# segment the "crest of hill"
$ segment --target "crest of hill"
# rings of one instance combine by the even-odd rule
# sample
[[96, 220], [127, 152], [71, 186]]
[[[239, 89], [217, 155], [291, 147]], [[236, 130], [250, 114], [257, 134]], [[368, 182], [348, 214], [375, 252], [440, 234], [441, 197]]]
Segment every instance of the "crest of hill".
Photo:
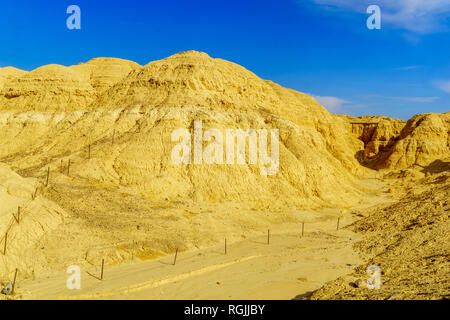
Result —
[[[151, 62], [142, 68], [131, 71], [129, 75], [102, 94], [91, 107], [94, 111], [104, 109], [121, 114], [121, 121], [127, 115], [137, 124], [135, 136], [124, 144], [121, 152], [113, 161], [115, 165], [114, 170], [122, 184], [139, 186], [145, 194], [164, 199], [195, 199], [199, 201], [265, 201], [280, 193], [284, 195], [282, 202], [309, 204], [333, 202], [341, 204], [358, 198], [358, 192], [353, 182], [353, 174], [362, 170], [354, 156], [361, 143], [349, 133], [348, 124], [330, 114], [311, 97], [262, 79], [239, 65], [220, 59], [214, 59], [203, 53], [191, 51], [177, 54], [162, 60]], [[280, 129], [280, 171], [272, 178], [261, 176], [257, 166], [230, 166], [218, 165], [196, 166], [181, 166], [173, 165], [170, 157], [172, 148], [171, 133], [180, 128], [191, 130], [195, 121], [203, 121], [204, 130], [212, 128], [224, 131], [228, 129]], [[100, 153], [109, 154], [108, 145]], [[339, 191], [334, 187], [340, 185]]]
[[[144, 196], [159, 199], [217, 202], [248, 202], [312, 205], [346, 204], [357, 201], [360, 193], [354, 183], [354, 176], [364, 171], [355, 158], [355, 153], [363, 147], [363, 143], [351, 134], [350, 124], [329, 113], [311, 97], [262, 79], [239, 65], [220, 59], [213, 59], [206, 54], [192, 51], [182, 53], [139, 67], [132, 63], [114, 59], [102, 58], [74, 67], [48, 66], [37, 69], [9, 83], [2, 91], [0, 102], [3, 111], [34, 111], [33, 114], [10, 117], [5, 113], [5, 123], [14, 123], [3, 131], [4, 141], [14, 141], [3, 148], [3, 155], [23, 152], [31, 156], [15, 162], [16, 167], [25, 169], [40, 163], [50, 157], [59, 163], [58, 157], [83, 150], [90, 144], [96, 157], [95, 167], [83, 157], [73, 168], [73, 173], [85, 178], [134, 188]], [[170, 152], [174, 146], [171, 133], [181, 127], [192, 131], [194, 121], [202, 121], [204, 130], [211, 128], [218, 129], [224, 134], [226, 129], [280, 129], [280, 161], [278, 174], [270, 177], [261, 176], [259, 165], [211, 165], [199, 166], [173, 165]], [[93, 74], [99, 70], [92, 65], [105, 65], [126, 64], [116, 79], [124, 75], [122, 79], [100, 93], [94, 87]], [[55, 116], [47, 117], [36, 114], [50, 110]], [[114, 133], [116, 138], [114, 146], [109, 142]], [[104, 67], [114, 75], [115, 67]], [[66, 114], [79, 109], [82, 114]], [[31, 122], [25, 128], [19, 121]], [[52, 141], [47, 146], [43, 141]], [[283, 200], [276, 197], [284, 194]]]
[[88, 81], [88, 78], [83, 74], [61, 65], [47, 65], [5, 82], [0, 94], [0, 105], [2, 110], [27, 111], [71, 111], [86, 108], [86, 106], [94, 101], [96, 93]]
[[28, 72], [14, 67], [2, 67], [4, 68], [0, 68], [0, 77], [15, 77], [20, 76]]
[[[231, 200], [273, 199], [274, 194], [285, 194], [287, 199], [301, 199], [313, 203], [344, 203], [351, 198], [357, 199], [358, 192], [353, 183], [354, 177], [366, 172], [358, 153], [363, 152], [364, 165], [371, 168], [402, 168], [416, 165], [424, 165], [448, 155], [448, 114], [416, 116], [408, 122], [384, 117], [369, 117], [355, 118], [331, 114], [310, 96], [260, 78], [243, 67], [225, 60], [212, 58], [205, 53], [190, 51], [180, 53], [148, 64], [142, 67], [134, 62], [111, 58], [97, 58], [77, 66], [67, 67], [52, 65], [43, 67], [7, 81], [0, 95], [1, 110], [32, 111], [49, 111], [60, 113], [77, 110], [83, 111], [83, 121], [77, 121], [78, 115], [63, 121], [57, 126], [50, 123], [48, 128], [27, 126], [26, 132], [27, 150], [35, 144], [33, 130], [40, 135], [40, 141], [52, 140], [52, 146], [33, 154], [50, 154], [57, 156], [86, 148], [86, 144], [95, 144], [96, 153], [106, 158], [99, 160], [103, 170], [81, 170], [79, 175], [98, 180], [105, 180], [137, 188], [145, 194], [166, 199], [192, 198], [206, 201]], [[173, 142], [170, 138], [173, 131], [182, 128], [192, 130], [194, 121], [203, 121], [204, 129], [217, 128], [223, 132], [228, 129], [280, 129], [280, 169], [276, 176], [268, 178], [261, 177], [258, 168], [250, 166], [229, 167], [217, 165], [202, 167], [173, 166], [170, 157]], [[377, 127], [354, 127], [350, 122], [377, 122]], [[101, 142], [109, 140], [114, 131], [117, 138], [113, 153], [111, 144]], [[19, 152], [21, 147], [16, 139], [9, 149]], [[9, 137], [17, 136], [17, 129], [12, 130], [8, 131]], [[212, 188], [212, 182], [220, 182], [221, 188]]]
[[87, 74], [91, 85], [98, 93], [101, 93], [113, 85], [121, 80], [133, 70], [143, 67], [132, 61], [114, 58], [95, 58], [85, 63], [81, 63], [75, 66], [70, 67], [71, 69], [83, 72]]
[[141, 67], [138, 64], [130, 61], [112, 58], [96, 58], [84, 64], [68, 67], [57, 65], [47, 65], [36, 69], [28, 73], [11, 70], [7, 70], [8, 74], [12, 74], [16, 76], [3, 79], [1, 75], [7, 71], [0, 72], [0, 103], [2, 110], [39, 111], [66, 111], [85, 110], [97, 98], [98, 94], [106, 90], [111, 86], [122, 79], [132, 70]]
[[19, 77], [28, 72], [12, 67], [2, 67], [4, 68], [0, 68], [0, 91], [3, 86], [3, 85], [7, 80], [12, 78]]

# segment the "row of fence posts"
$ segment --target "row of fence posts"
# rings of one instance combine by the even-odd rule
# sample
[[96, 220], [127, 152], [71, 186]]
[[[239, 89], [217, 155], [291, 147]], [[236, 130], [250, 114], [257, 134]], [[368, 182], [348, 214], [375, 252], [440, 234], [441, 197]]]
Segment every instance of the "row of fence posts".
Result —
[[[3, 254], [5, 257], [7, 252], [8, 236], [8, 230], [5, 234], [4, 239]], [[21, 220], [21, 209], [20, 205], [18, 208], [17, 217], [13, 214], [14, 219], [19, 225]], [[48, 187], [50, 179], [50, 167], [48, 167], [46, 176], [45, 181], [45, 187]], [[15, 285], [17, 279], [18, 269], [16, 268], [13, 282], [11, 294], [14, 294]], [[104, 274], [104, 264], [106, 260], [102, 259], [101, 272], [100, 279], [103, 280]], [[68, 159], [67, 172], [67, 176], [70, 176], [71, 159]], [[33, 201], [37, 198], [38, 188], [37, 187], [31, 197]], [[92, 158], [91, 157], [91, 144], [88, 145], [88, 159]], [[63, 160], [61, 160], [60, 167], [60, 171], [62, 174], [64, 170], [63, 167]], [[115, 141], [115, 130], [113, 130], [112, 139], [112, 145]], [[175, 258], [174, 265], [176, 262], [176, 256]], [[177, 251], [178, 254], [178, 248]]]
[[[104, 280], [104, 273], [105, 259], [102, 259], [101, 266], [100, 280]], [[226, 256], [228, 252], [227, 247], [227, 238], [225, 238], [224, 241], [224, 253]], [[176, 264], [179, 250], [177, 247], [176, 250], [173, 263], [174, 267]], [[267, 234], [267, 245], [270, 245], [270, 229], [268, 229]], [[5, 238], [4, 251], [4, 255], [6, 255], [6, 253], [7, 233], [6, 232]], [[304, 228], [305, 224], [306, 223], [302, 222], [302, 238], [304, 235]], [[339, 230], [340, 217], [338, 217], [337, 226], [337, 230]], [[14, 285], [15, 283], [17, 274], [17, 270], [16, 268], [16, 273], [14, 279]], [[19, 208], [19, 215], [20, 213], [20, 206]]]
[[[50, 167], [47, 168], [47, 173], [46, 178], [45, 187], [48, 187], [49, 183], [50, 173]], [[68, 159], [68, 163], [66, 173], [67, 176], [70, 176], [71, 159]], [[91, 159], [91, 144], [89, 144], [87, 148], [88, 148], [87, 155], [88, 153], [87, 158], [90, 159]], [[61, 158], [60, 165], [60, 172], [63, 173], [64, 173], [63, 161]], [[112, 140], [112, 144], [114, 144], [115, 134], [115, 130], [113, 131]]]
[[[104, 273], [105, 259], [102, 259], [101, 266], [100, 278], [99, 279], [103, 281], [104, 279]], [[179, 250], [180, 249], [176, 248], [173, 264], [175, 267], [177, 260]], [[7, 241], [7, 239], [8, 233], [5, 234], [4, 243], [4, 255], [6, 255]], [[225, 238], [224, 241], [224, 253], [226, 256], [228, 252], [227, 243], [227, 238]], [[18, 271], [17, 267], [16, 269], [13, 284], [12, 295], [14, 292], [14, 290]], [[270, 229], [268, 229], [267, 234], [267, 245], [270, 245]], [[304, 235], [304, 230], [305, 222], [302, 222], [302, 238]], [[341, 217], [338, 217], [337, 224], [337, 230], [339, 230], [340, 218]], [[20, 217], [20, 208], [19, 206], [18, 217]], [[20, 218], [17, 219], [17, 220], [18, 224]]]
[[[49, 183], [50, 173], [50, 167], [47, 168], [47, 173], [46, 178], [45, 187], [48, 187]], [[68, 159], [67, 172], [67, 176], [70, 176], [70, 173], [71, 159]], [[88, 159], [91, 159], [91, 144], [89, 144], [87, 148], [88, 148], [87, 155], [88, 153]], [[64, 170], [63, 167], [63, 160], [61, 160], [60, 165], [60, 171], [62, 174]], [[112, 144], [114, 144], [115, 140], [115, 130], [113, 130], [112, 139]], [[35, 197], [36, 196], [33, 196], [33, 201]]]
[[[227, 238], [225, 238], [224, 241], [224, 253], [226, 256], [228, 252], [227, 245]], [[270, 229], [268, 229], [267, 234], [267, 245], [270, 245], [270, 238], [271, 234]], [[177, 265], [176, 264], [178, 253], [178, 249], [177, 247], [174, 258], [173, 265]], [[301, 233], [302, 237], [304, 236], [305, 226], [305, 222], [302, 222], [302, 229]], [[336, 230], [339, 230], [340, 221], [340, 217], [338, 217], [337, 221], [337, 225]]]

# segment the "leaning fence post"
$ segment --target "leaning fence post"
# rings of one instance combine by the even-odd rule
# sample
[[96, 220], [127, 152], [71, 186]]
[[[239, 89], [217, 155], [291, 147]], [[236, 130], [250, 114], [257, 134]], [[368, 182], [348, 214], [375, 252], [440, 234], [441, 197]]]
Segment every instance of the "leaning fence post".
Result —
[[104, 270], [104, 259], [102, 259], [101, 274], [100, 279], [103, 280]]
[[38, 188], [36, 188], [34, 194], [32, 194], [32, 200], [35, 200], [37, 196]]
[[178, 248], [177, 247], [176, 251], [173, 264], [174, 266], [176, 264], [178, 252]]
[[47, 187], [49, 182], [50, 168], [51, 167], [48, 167], [46, 181], [46, 185], [45, 186]]
[[6, 255], [7, 244], [7, 240], [8, 234], [6, 231], [4, 241], [4, 250], [3, 254]]
[[16, 267], [15, 272], [14, 278], [13, 282], [11, 294], [13, 295], [15, 290], [16, 282], [17, 275], [18, 271], [18, 270]]
[[21, 212], [21, 208], [19, 205], [18, 210], [17, 219], [16, 220], [19, 225], [20, 223], [20, 216]]

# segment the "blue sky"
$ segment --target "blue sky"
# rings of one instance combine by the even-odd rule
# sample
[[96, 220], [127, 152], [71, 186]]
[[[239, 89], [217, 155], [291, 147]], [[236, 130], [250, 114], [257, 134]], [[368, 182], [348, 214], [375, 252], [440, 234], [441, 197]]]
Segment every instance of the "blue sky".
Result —
[[[14, 66], [28, 71], [49, 63], [72, 65], [101, 56], [124, 58], [143, 64], [166, 57], [180, 51], [196, 50], [241, 64], [261, 77], [314, 96], [332, 112], [356, 115], [385, 115], [405, 120], [418, 113], [450, 111], [450, 0], [297, 0], [259, 1], [211, 0], [206, 1], [100, 0], [93, 1], [77, 0], [2, 0], [0, 6], [0, 66]], [[372, 3], [381, 7], [382, 30], [369, 30], [366, 26], [367, 8]], [[74, 4], [81, 8], [81, 30], [68, 30], [66, 26], [67, 7]]]

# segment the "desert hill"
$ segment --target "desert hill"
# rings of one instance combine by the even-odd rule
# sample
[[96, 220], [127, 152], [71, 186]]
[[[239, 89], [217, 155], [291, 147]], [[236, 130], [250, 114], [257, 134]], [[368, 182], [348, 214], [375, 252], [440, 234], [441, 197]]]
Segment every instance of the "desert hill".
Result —
[[[148, 259], [180, 250], [194, 250], [215, 244], [227, 237], [231, 242], [245, 239], [271, 227], [307, 221], [313, 223], [332, 220], [356, 206], [364, 206], [375, 188], [381, 201], [400, 201], [404, 193], [385, 192], [404, 174], [403, 170], [410, 169], [410, 175], [422, 179], [426, 174], [441, 172], [449, 158], [449, 113], [417, 115], [407, 122], [385, 117], [351, 117], [331, 114], [310, 96], [263, 79], [239, 65], [190, 50], [141, 66], [131, 61], [111, 58], [99, 58], [73, 66], [48, 65], [29, 72], [11, 68], [0, 68], [0, 163], [8, 180], [24, 189], [19, 196], [9, 194], [6, 181], [4, 223], [11, 218], [10, 212], [30, 199], [33, 213], [44, 227], [33, 233], [36, 224], [20, 224], [15, 239], [26, 238], [23, 251], [13, 248], [0, 267], [0, 273], [10, 273], [12, 265], [25, 261], [20, 267], [30, 270], [61, 270], [69, 261], [93, 266], [106, 257], [110, 263]], [[279, 149], [279, 159], [263, 163], [259, 147], [256, 162], [249, 153], [250, 139], [245, 143], [244, 163], [226, 164], [226, 130], [247, 129], [261, 147], [261, 129], [267, 133], [267, 156]], [[180, 129], [190, 135], [188, 156], [192, 163], [173, 163], [174, 146], [180, 144], [179, 137], [173, 140], [173, 133]], [[214, 145], [214, 161], [208, 162], [207, 151]], [[37, 201], [30, 198], [36, 187], [40, 190]], [[205, 135], [215, 129], [214, 138]], [[49, 185], [45, 186], [49, 171]]]
[[[22, 153], [23, 157], [11, 164], [23, 171], [46, 162], [56, 168], [72, 154], [74, 166], [73, 174], [85, 178], [138, 189], [143, 194], [159, 199], [223, 202], [231, 201], [271, 203], [274, 195], [283, 194], [276, 202], [294, 205], [322, 205], [354, 203], [358, 196], [358, 191], [354, 184], [354, 175], [364, 172], [353, 155], [362, 143], [347, 130], [348, 124], [330, 114], [311, 97], [263, 80], [240, 66], [220, 59], [213, 59], [204, 53], [188, 52], [153, 62], [142, 68], [123, 62], [128, 68], [118, 68], [125, 72], [131, 70], [126, 77], [112, 85], [116, 80], [104, 83], [112, 86], [101, 90], [98, 97], [94, 88], [95, 78], [86, 76], [87, 64], [74, 67], [50, 66], [42, 67], [6, 84], [0, 106], [1, 110], [15, 113], [4, 113], [3, 123], [15, 123], [6, 127], [1, 137], [11, 144], [3, 147], [7, 154]], [[184, 166], [173, 165], [170, 156], [174, 144], [171, 140], [171, 133], [180, 128], [192, 129], [194, 121], [202, 121], [204, 130], [215, 128], [225, 133], [225, 129], [278, 129], [280, 133], [280, 154], [279, 173], [270, 177], [261, 176], [260, 165], [228, 166], [224, 165]], [[109, 60], [96, 59], [94, 65], [105, 64], [101, 69], [115, 74], [117, 67]], [[92, 148], [93, 159], [86, 159], [85, 154], [89, 144]], [[341, 188], [335, 188], [337, 180]], [[115, 145], [111, 144], [114, 135]], [[94, 164], [96, 169], [89, 169]]]

